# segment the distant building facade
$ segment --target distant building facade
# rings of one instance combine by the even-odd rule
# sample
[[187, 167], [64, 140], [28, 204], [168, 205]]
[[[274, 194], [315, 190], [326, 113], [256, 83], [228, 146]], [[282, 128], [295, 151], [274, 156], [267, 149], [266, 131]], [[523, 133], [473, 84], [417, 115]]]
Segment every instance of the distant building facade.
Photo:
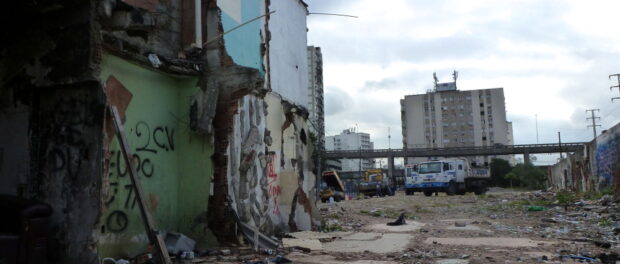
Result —
[[[357, 132], [353, 129], [345, 129], [341, 134], [333, 136], [327, 136], [325, 140], [325, 146], [326, 150], [361, 150], [361, 151], [374, 149], [374, 143], [370, 141], [370, 135], [367, 133]], [[341, 159], [339, 164], [342, 171], [355, 171], [371, 169], [374, 165], [372, 159], [350, 159]]]
[[[401, 113], [403, 146], [407, 148], [431, 148], [481, 146], [492, 146], [497, 144], [508, 145], [513, 144], [512, 131], [512, 124], [506, 121], [505, 101], [503, 88], [499, 88], [459, 91], [456, 85], [457, 72], [454, 72], [454, 82], [438, 83], [435, 76], [435, 88], [428, 91], [424, 94], [408, 95], [401, 99]], [[482, 165], [489, 162], [494, 157], [469, 157], [470, 162]], [[408, 158], [405, 163], [409, 164], [441, 157], [432, 157], [430, 158]], [[497, 157], [511, 161], [511, 156], [499, 156]]]

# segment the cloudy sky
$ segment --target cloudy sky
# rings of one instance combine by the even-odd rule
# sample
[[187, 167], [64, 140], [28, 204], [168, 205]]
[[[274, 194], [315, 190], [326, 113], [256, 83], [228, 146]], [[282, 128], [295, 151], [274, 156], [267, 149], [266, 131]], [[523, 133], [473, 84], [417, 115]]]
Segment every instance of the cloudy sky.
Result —
[[620, 9], [620, 1], [521, 0], [517, 1], [473, 0], [432, 1], [412, 0], [306, 0], [310, 12], [322, 12], [356, 15], [360, 18], [318, 15], [308, 15], [308, 44], [322, 47], [324, 66], [326, 135], [334, 135], [359, 123], [359, 131], [370, 132], [376, 148], [388, 148], [388, 126], [391, 131], [391, 148], [402, 147], [400, 112], [399, 100], [405, 95], [423, 93], [432, 87], [432, 74], [436, 71], [440, 81], [450, 81], [453, 69], [459, 71], [458, 88], [462, 90], [503, 87], [506, 99], [507, 118], [513, 123], [516, 144], [536, 143], [535, 115], [538, 116], [539, 143], [557, 142], [557, 132], [561, 131], [563, 143], [592, 140], [592, 129], [587, 127], [586, 109], [597, 108], [603, 130], [620, 122], [620, 100], [611, 103], [611, 98], [620, 96], [619, 90], [610, 91], [609, 87], [618, 83], [608, 79], [608, 75], [620, 72], [620, 32], [618, 20]]

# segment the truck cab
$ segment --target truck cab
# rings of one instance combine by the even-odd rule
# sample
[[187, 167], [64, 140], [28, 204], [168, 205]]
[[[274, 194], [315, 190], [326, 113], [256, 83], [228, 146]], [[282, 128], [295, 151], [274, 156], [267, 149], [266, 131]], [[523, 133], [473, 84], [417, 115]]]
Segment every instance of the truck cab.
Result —
[[426, 162], [411, 166], [409, 170], [406, 168], [406, 182], [405, 186], [406, 194], [411, 195], [417, 192], [423, 192], [426, 196], [430, 196], [435, 192], [445, 192], [449, 195], [459, 194], [463, 194], [468, 191], [472, 191], [477, 193], [486, 191], [486, 183], [488, 176], [483, 171], [489, 172], [485, 168], [473, 170], [469, 168], [467, 160], [463, 159], [446, 159]]

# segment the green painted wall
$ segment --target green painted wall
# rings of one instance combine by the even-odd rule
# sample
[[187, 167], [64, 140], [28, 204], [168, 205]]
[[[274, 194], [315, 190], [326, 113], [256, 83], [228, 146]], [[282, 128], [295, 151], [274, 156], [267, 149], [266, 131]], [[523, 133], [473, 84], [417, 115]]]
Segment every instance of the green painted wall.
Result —
[[[110, 55], [104, 55], [100, 77], [104, 83], [111, 75], [119, 80], [133, 95], [125, 114], [125, 129], [128, 140], [134, 152], [139, 158], [136, 164], [142, 182], [147, 203], [151, 209], [158, 229], [181, 232], [204, 245], [208, 239], [204, 218], [206, 214], [213, 167], [211, 160], [213, 149], [210, 136], [198, 135], [192, 132], [189, 127], [189, 112], [192, 96], [199, 90], [196, 86], [197, 78], [177, 77], [150, 70]], [[147, 239], [139, 212], [124, 163], [120, 154], [118, 142], [115, 138], [110, 147], [109, 186], [109, 195], [106, 204], [107, 208], [100, 218], [98, 251], [101, 257], [110, 257], [133, 256], [146, 250]]]

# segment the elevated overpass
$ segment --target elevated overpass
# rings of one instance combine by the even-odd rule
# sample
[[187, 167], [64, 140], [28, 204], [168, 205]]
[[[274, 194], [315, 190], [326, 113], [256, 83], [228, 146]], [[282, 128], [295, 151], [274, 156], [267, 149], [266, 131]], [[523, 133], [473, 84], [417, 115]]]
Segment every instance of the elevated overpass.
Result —
[[394, 158], [401, 157], [405, 158], [410, 157], [450, 157], [483, 156], [506, 155], [520, 154], [524, 155], [524, 162], [530, 162], [529, 154], [556, 153], [581, 151], [587, 142], [576, 142], [574, 143], [536, 144], [512, 145], [475, 146], [465, 147], [435, 148], [419, 148], [397, 149], [352, 150], [325, 151], [322, 156], [326, 158], [333, 159], [347, 158], [348, 159], [361, 159], [384, 158], [388, 158], [388, 175], [393, 176]]

